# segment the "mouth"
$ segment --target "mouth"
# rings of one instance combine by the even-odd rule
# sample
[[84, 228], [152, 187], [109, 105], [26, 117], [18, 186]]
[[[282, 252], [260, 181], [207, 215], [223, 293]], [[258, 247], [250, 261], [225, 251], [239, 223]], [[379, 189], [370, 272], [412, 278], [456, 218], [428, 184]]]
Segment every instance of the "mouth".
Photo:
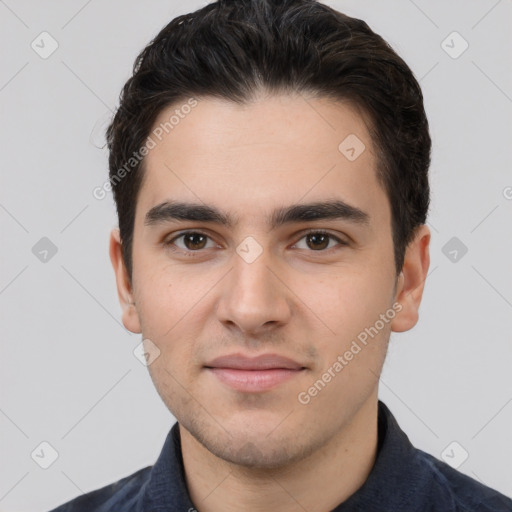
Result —
[[219, 381], [235, 390], [243, 392], [259, 392], [268, 391], [302, 374], [307, 368], [297, 362], [285, 357], [274, 354], [265, 354], [255, 357], [249, 357], [242, 354], [233, 354], [217, 358], [205, 365], [205, 369], [214, 375]]

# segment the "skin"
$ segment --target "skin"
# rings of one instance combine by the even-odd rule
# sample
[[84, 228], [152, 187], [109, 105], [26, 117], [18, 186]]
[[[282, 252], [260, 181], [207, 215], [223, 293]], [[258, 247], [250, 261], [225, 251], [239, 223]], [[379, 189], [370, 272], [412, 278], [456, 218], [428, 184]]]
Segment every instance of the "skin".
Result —
[[[187, 485], [193, 502], [200, 511], [330, 511], [352, 494], [365, 482], [376, 458], [378, 383], [391, 331], [403, 332], [415, 326], [429, 264], [430, 231], [421, 225], [406, 252], [403, 270], [397, 277], [394, 264], [390, 203], [376, 176], [376, 161], [366, 122], [358, 110], [343, 102], [297, 95], [261, 95], [243, 107], [224, 100], [205, 98], [145, 157], [146, 175], [137, 200], [133, 248], [133, 275], [130, 281], [122, 257], [118, 229], [111, 231], [110, 250], [125, 327], [154, 343], [161, 352], [148, 368], [160, 397], [179, 422]], [[307, 369], [267, 392], [253, 393], [232, 390], [203, 367], [213, 358], [230, 353], [258, 354], [277, 353], [297, 361]], [[368, 213], [368, 224], [335, 219], [298, 222], [268, 230], [267, 217], [275, 208], [338, 198]], [[209, 222], [173, 221], [152, 226], [145, 225], [144, 216], [154, 206], [169, 199], [209, 204], [236, 218], [232, 228]], [[306, 406], [298, 401], [298, 394], [309, 389], [349, 348], [359, 333], [371, 326], [397, 302], [401, 309]], [[209, 236], [206, 247], [197, 250], [191, 258], [164, 245], [185, 230], [199, 230]], [[337, 148], [349, 134], [355, 134], [367, 147], [355, 161], [349, 161]], [[248, 264], [235, 250], [247, 236], [252, 236], [262, 248], [260, 257]], [[327, 248], [312, 244], [303, 231], [319, 228], [347, 242], [342, 246], [332, 237]], [[191, 253], [197, 248], [181, 239], [174, 240], [176, 250]], [[162, 111], [154, 126], [168, 119], [176, 104]]]

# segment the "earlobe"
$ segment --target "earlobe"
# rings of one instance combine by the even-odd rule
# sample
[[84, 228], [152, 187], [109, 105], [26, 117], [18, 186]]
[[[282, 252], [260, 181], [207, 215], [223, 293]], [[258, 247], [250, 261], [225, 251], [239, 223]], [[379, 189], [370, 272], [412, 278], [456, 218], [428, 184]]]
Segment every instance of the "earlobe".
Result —
[[418, 322], [418, 313], [423, 293], [425, 281], [430, 263], [429, 245], [431, 236], [429, 228], [425, 225], [421, 225], [416, 229], [416, 233], [414, 238], [408, 246], [406, 250], [403, 267], [397, 281], [397, 287], [395, 301], [401, 305], [401, 310], [392, 321], [391, 326], [392, 331], [397, 332], [402, 332], [410, 329]]
[[122, 253], [122, 243], [120, 237], [120, 233], [118, 228], [114, 228], [110, 235], [109, 253], [116, 280], [118, 296], [122, 310], [122, 321], [125, 328], [134, 333], [141, 333], [141, 328], [135, 301], [132, 294], [133, 294], [132, 286], [126, 268]]

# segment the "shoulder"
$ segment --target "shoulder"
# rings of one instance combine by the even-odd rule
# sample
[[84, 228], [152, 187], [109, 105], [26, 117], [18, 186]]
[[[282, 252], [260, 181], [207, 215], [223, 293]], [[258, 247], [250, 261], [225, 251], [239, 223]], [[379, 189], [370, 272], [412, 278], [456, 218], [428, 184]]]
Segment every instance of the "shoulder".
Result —
[[427, 501], [436, 504], [435, 511], [440, 510], [436, 507], [442, 504], [445, 509], [460, 512], [512, 512], [512, 500], [499, 492], [456, 470], [444, 462], [417, 448], [416, 455], [421, 460], [421, 464], [427, 466], [431, 475], [430, 497]]
[[151, 472], [152, 466], [149, 466], [104, 487], [78, 497], [52, 510], [51, 512], [103, 512], [115, 510], [111, 507], [115, 506], [116, 512], [121, 512], [136, 511], [136, 506], [140, 501]]

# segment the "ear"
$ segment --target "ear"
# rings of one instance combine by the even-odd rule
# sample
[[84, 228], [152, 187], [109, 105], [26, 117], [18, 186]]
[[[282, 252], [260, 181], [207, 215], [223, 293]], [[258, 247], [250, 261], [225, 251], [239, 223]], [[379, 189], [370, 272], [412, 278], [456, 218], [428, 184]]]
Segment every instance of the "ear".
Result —
[[421, 225], [416, 229], [416, 233], [414, 238], [408, 246], [405, 255], [402, 270], [398, 278], [395, 299], [402, 307], [391, 323], [391, 330], [395, 332], [402, 332], [410, 329], [418, 322], [418, 312], [423, 293], [425, 281], [430, 263], [430, 259], [429, 246], [431, 237], [429, 228], [425, 225]]
[[141, 333], [140, 322], [136, 308], [135, 302], [133, 296], [132, 287], [125, 264], [122, 253], [122, 245], [120, 237], [120, 233], [118, 228], [114, 228], [110, 235], [109, 253], [116, 279], [118, 296], [122, 310], [122, 321], [125, 328], [134, 333]]

